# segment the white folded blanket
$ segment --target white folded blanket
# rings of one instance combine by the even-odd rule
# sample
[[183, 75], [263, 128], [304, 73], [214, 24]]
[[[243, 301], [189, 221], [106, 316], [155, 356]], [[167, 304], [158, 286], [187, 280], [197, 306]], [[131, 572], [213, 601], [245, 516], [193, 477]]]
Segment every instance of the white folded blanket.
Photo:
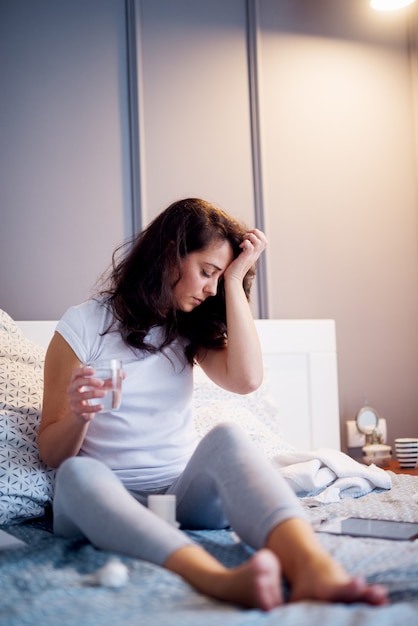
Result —
[[296, 493], [309, 503], [315, 504], [335, 502], [345, 497], [360, 497], [376, 488], [391, 489], [392, 483], [389, 473], [374, 464], [367, 466], [356, 461], [343, 452], [334, 449], [320, 448], [309, 452], [286, 452], [278, 454], [271, 459], [274, 465]]

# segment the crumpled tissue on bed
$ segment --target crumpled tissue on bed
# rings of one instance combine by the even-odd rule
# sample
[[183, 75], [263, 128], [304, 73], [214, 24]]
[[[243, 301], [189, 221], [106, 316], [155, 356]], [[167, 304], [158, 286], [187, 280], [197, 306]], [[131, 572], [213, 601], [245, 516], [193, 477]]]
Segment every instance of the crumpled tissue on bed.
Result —
[[299, 497], [302, 497], [307, 504], [325, 504], [338, 501], [346, 497], [361, 497], [376, 488], [387, 490], [391, 489], [392, 483], [389, 473], [374, 464], [366, 466], [356, 461], [341, 451], [327, 448], [321, 448], [308, 452], [294, 452], [282, 453], [271, 458], [274, 465]]

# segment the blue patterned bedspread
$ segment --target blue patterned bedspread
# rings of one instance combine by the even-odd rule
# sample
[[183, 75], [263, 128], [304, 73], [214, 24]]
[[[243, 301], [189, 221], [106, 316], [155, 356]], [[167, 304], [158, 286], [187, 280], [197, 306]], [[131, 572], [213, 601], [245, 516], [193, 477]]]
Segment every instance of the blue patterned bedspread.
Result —
[[[418, 624], [418, 541], [409, 542], [343, 537], [320, 534], [320, 540], [351, 573], [365, 575], [369, 581], [387, 584], [390, 594], [390, 605], [383, 607], [371, 607], [358, 604], [349, 606], [314, 602], [287, 604], [269, 613], [227, 605], [201, 596], [175, 575], [153, 565], [125, 557], [117, 556], [129, 569], [129, 580], [124, 586], [115, 589], [92, 585], [89, 577], [113, 556], [95, 549], [86, 541], [65, 540], [51, 535], [49, 519], [12, 526], [6, 530], [27, 542], [24, 549], [0, 552], [0, 625], [5, 626], [35, 625], [54, 626], [128, 626], [142, 624], [146, 626], [214, 626], [300, 626], [381, 626]], [[356, 515], [418, 521], [418, 478], [406, 476], [393, 476], [394, 484], [392, 491], [381, 493], [375, 492], [356, 500], [348, 498], [337, 504], [307, 509], [313, 522], [338, 515]], [[229, 567], [239, 564], [252, 553], [248, 547], [236, 541], [231, 531], [203, 531], [190, 534]]]

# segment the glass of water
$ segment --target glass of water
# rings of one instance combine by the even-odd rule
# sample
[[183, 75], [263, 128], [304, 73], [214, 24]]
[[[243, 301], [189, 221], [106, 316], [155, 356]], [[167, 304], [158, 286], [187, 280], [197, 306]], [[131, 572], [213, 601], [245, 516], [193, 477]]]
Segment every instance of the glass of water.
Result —
[[104, 361], [98, 361], [90, 365], [94, 370], [93, 377], [104, 381], [104, 385], [101, 389], [106, 391], [106, 397], [93, 398], [88, 401], [92, 405], [104, 405], [100, 412], [104, 412], [119, 409], [121, 403], [123, 374], [122, 363], [119, 359], [111, 359]]

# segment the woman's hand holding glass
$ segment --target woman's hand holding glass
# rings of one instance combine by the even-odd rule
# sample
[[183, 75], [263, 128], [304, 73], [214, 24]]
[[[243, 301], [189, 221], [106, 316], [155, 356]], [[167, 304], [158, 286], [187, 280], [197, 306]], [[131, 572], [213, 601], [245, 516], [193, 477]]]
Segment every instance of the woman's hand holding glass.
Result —
[[68, 390], [69, 403], [71, 411], [85, 422], [91, 421], [98, 412], [118, 410], [121, 402], [122, 386], [122, 380], [126, 377], [122, 369], [122, 363], [116, 359], [112, 359], [105, 362], [99, 362], [92, 365], [83, 365], [73, 371], [71, 381]]

